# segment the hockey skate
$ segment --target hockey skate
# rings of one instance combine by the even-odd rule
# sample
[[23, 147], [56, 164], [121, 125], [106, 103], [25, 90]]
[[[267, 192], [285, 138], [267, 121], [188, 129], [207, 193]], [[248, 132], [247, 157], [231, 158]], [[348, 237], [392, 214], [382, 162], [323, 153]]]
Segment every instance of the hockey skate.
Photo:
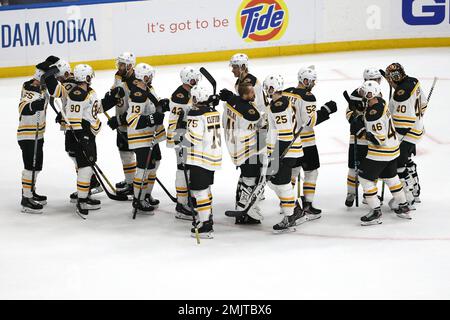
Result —
[[117, 186], [121, 184], [122, 182], [121, 183], [117, 183], [116, 186], [116, 193], [119, 195], [125, 195], [130, 199], [128, 200], [132, 200], [134, 195], [133, 186], [132, 184], [128, 184], [124, 182], [124, 185], [119, 188]]
[[297, 230], [296, 229], [293, 225], [291, 219], [289, 219], [293, 216], [284, 216], [282, 221], [273, 226], [273, 232], [276, 234], [286, 233], [290, 232], [294, 232]]
[[140, 201], [136, 198], [134, 198], [133, 201], [132, 205], [134, 209], [137, 209], [137, 213], [147, 215], [154, 215], [154, 209], [145, 199]]
[[76, 212], [81, 218], [85, 220], [86, 219], [89, 212], [88, 205], [87, 207], [87, 202], [88, 198], [78, 198], [77, 201], [76, 208]]
[[354, 203], [354, 201], [356, 197], [357, 196], [353, 193], [347, 193], [347, 196], [345, 202], [345, 206], [350, 207], [352, 207]]
[[412, 219], [409, 213], [410, 211], [410, 209], [407, 203], [402, 203], [404, 204], [400, 204], [396, 210], [394, 210], [397, 216], [398, 217], [404, 219], [410, 220]]
[[213, 222], [211, 218], [210, 220], [203, 222], [201, 222], [197, 221], [195, 225], [193, 222], [193, 228], [191, 228], [191, 237], [196, 237], [195, 228], [196, 227], [197, 227], [199, 236], [201, 239], [213, 239], [214, 237]]
[[154, 199], [150, 194], [146, 194], [145, 196], [145, 200], [153, 207], [156, 209], [157, 208], [158, 208], [160, 201], [158, 199]]
[[[101, 207], [101, 201], [96, 199], [91, 198], [90, 193], [89, 195], [86, 203], [88, 211], [89, 210], [99, 210]], [[79, 193], [75, 192], [70, 195], [70, 202], [76, 204], [78, 201], [78, 194]]]
[[[395, 212], [397, 210], [399, 210], [399, 204], [395, 200], [393, 197], [388, 203], [390, 209]], [[413, 211], [416, 210], [415, 205], [408, 202], [407, 205], [409, 211]], [[414, 201], [413, 202], [414, 204]]]
[[304, 197], [301, 197], [303, 209], [304, 212], [306, 213], [307, 221], [310, 221], [315, 220], [321, 218], [321, 212], [323, 211], [314, 207], [313, 207], [312, 203], [307, 201], [306, 200]]
[[290, 216], [285, 216], [282, 221], [277, 224], [273, 226], [274, 233], [278, 234], [281, 233], [292, 232], [296, 231], [295, 225], [296, 226], [301, 225], [307, 221], [307, 217], [305, 212], [300, 207], [297, 202], [296, 208], [295, 206], [294, 213]]
[[362, 217], [361, 218], [361, 225], [364, 226], [368, 226], [372, 225], [381, 224], [382, 223], [381, 219], [382, 213], [381, 214], [381, 210], [379, 207], [375, 209], [371, 209], [368, 214]]
[[47, 196], [42, 195], [38, 195], [37, 193], [33, 191], [33, 200], [44, 206], [47, 204]]
[[96, 194], [100, 193], [104, 191], [103, 188], [98, 180], [94, 174], [91, 179], [90, 189], [90, 193], [92, 194]]
[[182, 220], [192, 221], [193, 219], [193, 214], [190, 209], [186, 208], [185, 206], [180, 203], [177, 203], [176, 207], [175, 218]]
[[242, 216], [236, 217], [235, 224], [242, 225], [250, 225], [261, 224], [261, 220], [258, 220], [251, 217], [247, 214], [243, 214]]
[[41, 214], [42, 213], [43, 205], [39, 203], [35, 200], [32, 198], [27, 198], [23, 196], [22, 197], [21, 204], [23, 213], [37, 214]]

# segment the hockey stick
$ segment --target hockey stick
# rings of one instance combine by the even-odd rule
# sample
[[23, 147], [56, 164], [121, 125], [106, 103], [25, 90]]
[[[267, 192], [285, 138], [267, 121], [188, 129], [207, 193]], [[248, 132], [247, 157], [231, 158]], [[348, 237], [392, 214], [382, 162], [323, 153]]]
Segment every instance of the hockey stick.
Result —
[[75, 132], [61, 105], [59, 112], [56, 107], [52, 104], [50, 104], [55, 112], [58, 114], [60, 112], [65, 121], [72, 133], [76, 142], [80, 144], [82, 153], [85, 158], [89, 164], [97, 178], [100, 183], [105, 191], [105, 192], [110, 199], [118, 201], [128, 201], [128, 199], [125, 195], [123, 196], [111, 193], [107, 188], [101, 177], [103, 177], [107, 183], [111, 188], [115, 192], [114, 188], [106, 177], [104, 173], [96, 163], [92, 163], [88, 157], [81, 143], [77, 137], [76, 138]]
[[213, 89], [213, 93], [215, 96], [216, 92], [216, 88], [217, 86], [216, 81], [210, 73], [203, 67], [202, 68], [201, 66], [200, 71], [210, 83], [212, 85]]
[[[188, 195], [188, 204], [190, 208], [193, 215], [193, 222], [195, 233], [195, 237], [198, 245], [199, 243], [200, 245], [200, 238], [198, 230], [198, 225], [196, 219], [196, 212], [193, 205], [192, 200], [191, 189], [190, 191], [189, 180], [186, 165], [186, 163], [183, 163], [183, 171], [185, 179]], [[183, 146], [180, 151], [180, 158], [183, 159]]]
[[[393, 88], [391, 84], [387, 78], [386, 77], [385, 71], [381, 69], [379, 69], [380, 72], [384, 79], [388, 82], [389, 86], [389, 101], [391, 100], [392, 96]], [[381, 204], [384, 200], [385, 188], [385, 183], [383, 179], [382, 183], [382, 187], [380, 200]]]
[[[146, 180], [148, 180], [147, 171], [148, 173], [148, 167], [150, 163], [152, 151], [154, 145], [155, 133], [153, 133], [153, 135], [149, 149], [147, 155], [144, 171], [141, 182], [137, 200], [139, 205], [141, 200], [143, 187], [145, 179]], [[136, 219], [137, 211], [137, 203], [133, 210], [133, 219]]]
[[[263, 173], [260, 177], [258, 182], [256, 186], [253, 190], [249, 198], [250, 199], [246, 205], [243, 210], [231, 210], [225, 211], [225, 215], [229, 217], [240, 217], [243, 215], [248, 213], [251, 208], [252, 208], [263, 191], [265, 186], [267, 182], [268, 176], [270, 180], [270, 176]], [[299, 136], [305, 125], [302, 125], [299, 129], [295, 134], [292, 140], [283, 152], [278, 159], [279, 164], [283, 160], [286, 155]], [[271, 163], [276, 160], [271, 158], [267, 167], [270, 167]]]
[[[179, 156], [182, 164], [183, 166], [183, 171], [185, 179], [187, 191], [188, 193], [188, 205], [191, 210], [192, 215], [193, 219], [193, 224], [195, 232], [195, 237], [198, 245], [199, 243], [200, 245], [200, 238], [198, 230], [198, 225], [196, 219], [197, 212], [195, 211], [194, 206], [192, 202], [192, 198], [191, 191], [189, 185], [189, 180], [186, 165], [186, 163], [183, 163], [183, 147], [181, 147], [179, 152]], [[177, 128], [179, 128], [183, 118], [184, 118], [184, 112], [183, 108], [180, 112], [177, 124]], [[179, 142], [182, 143], [182, 141]]]
[[36, 168], [38, 140], [39, 130], [40, 115], [40, 111], [35, 112], [37, 116], [36, 127], [34, 143], [33, 157], [32, 164], [32, 175], [31, 190], [34, 195], [35, 192]]
[[[167, 195], [175, 204], [177, 201], [176, 197], [172, 196], [165, 186], [164, 186], [160, 180], [156, 177], [156, 180], [157, 182]], [[124, 141], [122, 142], [128, 143], [128, 141], [123, 132], [119, 130], [116, 129], [119, 135], [119, 137]], [[106, 111], [102, 112], [104, 113], [108, 120], [112, 119], [111, 118], [107, 113]]]
[[[355, 206], [359, 208], [359, 192], [358, 188], [359, 184], [359, 170], [358, 165], [359, 167], [359, 162], [357, 156], [357, 146], [358, 138], [356, 133], [355, 132], [354, 139], [354, 149], [353, 153], [354, 159], [355, 181]], [[343, 95], [347, 102], [348, 103], [350, 104], [352, 99], [350, 97], [347, 91], [343, 91]], [[353, 112], [357, 111], [355, 109]]]

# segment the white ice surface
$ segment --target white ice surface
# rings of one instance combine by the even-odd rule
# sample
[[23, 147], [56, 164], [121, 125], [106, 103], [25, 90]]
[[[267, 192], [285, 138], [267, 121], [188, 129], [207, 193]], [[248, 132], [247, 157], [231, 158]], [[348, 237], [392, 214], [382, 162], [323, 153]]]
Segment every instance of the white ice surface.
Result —
[[[225, 148], [223, 169], [217, 173], [214, 188], [215, 240], [203, 240], [200, 246], [189, 235], [190, 223], [174, 220], [174, 206], [159, 187], [155, 186], [155, 196], [162, 202], [155, 216], [139, 216], [135, 221], [131, 219], [131, 204], [110, 201], [102, 193], [102, 210], [91, 213], [85, 222], [76, 216], [67, 196], [76, 189], [73, 164], [64, 151], [64, 138], [54, 121], [54, 112], [49, 107], [44, 152], [44, 169], [37, 183], [38, 193], [49, 195], [49, 202], [43, 215], [27, 215], [20, 212], [20, 182], [22, 166], [21, 153], [16, 141], [17, 111], [21, 85], [28, 78], [0, 79], [1, 114], [0, 123], [2, 130], [1, 148], [0, 219], [0, 298], [80, 298], [221, 299], [386, 298], [450, 298], [450, 225], [449, 198], [450, 110], [448, 103], [450, 88], [450, 48], [397, 50], [311, 55], [252, 60], [250, 70], [261, 79], [272, 72], [283, 74], [288, 85], [295, 85], [298, 67], [315, 64], [319, 79], [315, 91], [319, 105], [331, 99], [337, 100], [338, 110], [329, 121], [320, 125], [316, 131], [322, 166], [320, 170], [315, 205], [323, 210], [323, 218], [300, 226], [295, 234], [273, 235], [271, 229], [280, 219], [276, 197], [270, 189], [266, 191], [266, 199], [262, 205], [266, 218], [261, 226], [244, 227], [234, 225], [234, 220], [224, 216], [223, 212], [232, 207], [238, 173], [232, 165]], [[425, 117], [427, 133], [418, 147], [417, 161], [422, 188], [422, 204], [418, 205], [411, 222], [398, 219], [384, 206], [383, 225], [364, 227], [359, 226], [359, 217], [367, 212], [367, 207], [347, 209], [344, 205], [346, 192], [348, 124], [345, 119], [345, 107], [342, 90], [352, 90], [360, 84], [363, 69], [369, 66], [384, 67], [396, 60], [405, 66], [407, 73], [420, 79], [426, 93], [429, 89], [434, 75], [440, 77]], [[113, 183], [123, 179], [120, 160], [115, 144], [116, 135], [108, 128], [102, 115], [104, 126], [98, 137], [98, 163]], [[179, 84], [179, 66], [157, 67], [154, 85], [160, 96], [167, 97]], [[163, 160], [157, 176], [174, 192], [175, 167], [173, 151], [162, 145]], [[234, 80], [227, 62], [197, 64], [206, 67], [218, 80], [218, 88], [231, 87]], [[101, 96], [112, 85], [114, 70], [96, 72], [93, 87]], [[384, 96], [389, 94], [384, 83]]]

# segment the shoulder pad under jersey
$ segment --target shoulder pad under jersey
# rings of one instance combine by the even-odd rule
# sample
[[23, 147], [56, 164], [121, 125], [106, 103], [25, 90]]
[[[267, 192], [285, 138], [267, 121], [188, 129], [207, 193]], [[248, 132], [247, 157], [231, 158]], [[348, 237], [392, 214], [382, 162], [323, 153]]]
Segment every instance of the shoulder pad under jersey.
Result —
[[174, 91], [171, 97], [171, 101], [178, 104], [188, 104], [190, 99], [190, 93], [181, 85]]
[[276, 101], [272, 101], [270, 105], [270, 109], [272, 113], [277, 113], [284, 112], [289, 106], [290, 101], [289, 100], [287, 97], [283, 96], [281, 98]]
[[134, 87], [130, 88], [130, 97], [131, 101], [138, 103], [142, 103], [146, 101], [147, 99], [147, 94], [146, 90], [144, 90], [136, 86], [132, 86]]
[[84, 101], [87, 97], [88, 95], [90, 90], [86, 91], [78, 86], [77, 85], [69, 94], [69, 98], [73, 101], [80, 101], [78, 102]]
[[398, 85], [394, 93], [394, 100], [398, 102], [402, 102], [408, 100], [411, 96], [412, 93], [418, 82], [417, 78], [407, 77]]
[[241, 82], [239, 78], [236, 81], [235, 85], [237, 86], [242, 83], [251, 83], [254, 87], [257, 81], [257, 78], [251, 74], [247, 74]]
[[243, 117], [245, 119], [248, 121], [258, 121], [260, 117], [260, 114], [253, 104], [247, 101], [240, 99], [239, 98], [234, 106], [234, 107]]
[[383, 116], [385, 109], [386, 105], [384, 100], [383, 99], [378, 97], [378, 102], [371, 106], [368, 106], [365, 113], [365, 117], [367, 121], [371, 122], [375, 121], [379, 119]]
[[206, 107], [204, 108], [193, 108], [189, 110], [188, 115], [189, 116], [200, 116], [210, 111], [210, 108]]
[[302, 100], [309, 102], [314, 102], [317, 100], [312, 92], [307, 90], [308, 89], [300, 88], [294, 88], [294, 93], [298, 95], [302, 98]]
[[40, 93], [40, 88], [39, 86], [35, 86], [33, 85], [34, 79], [24, 82], [23, 86], [23, 90], [24, 89], [28, 91], [32, 91], [35, 92]]

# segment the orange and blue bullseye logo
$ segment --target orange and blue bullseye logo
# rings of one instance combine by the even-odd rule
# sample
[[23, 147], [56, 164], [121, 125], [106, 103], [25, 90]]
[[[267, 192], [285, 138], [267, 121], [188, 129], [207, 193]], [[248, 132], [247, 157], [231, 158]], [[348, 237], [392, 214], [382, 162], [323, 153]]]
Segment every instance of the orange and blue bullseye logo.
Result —
[[277, 40], [283, 36], [288, 24], [288, 10], [286, 5], [283, 0], [244, 0], [238, 10], [236, 20], [238, 32], [246, 42]]

